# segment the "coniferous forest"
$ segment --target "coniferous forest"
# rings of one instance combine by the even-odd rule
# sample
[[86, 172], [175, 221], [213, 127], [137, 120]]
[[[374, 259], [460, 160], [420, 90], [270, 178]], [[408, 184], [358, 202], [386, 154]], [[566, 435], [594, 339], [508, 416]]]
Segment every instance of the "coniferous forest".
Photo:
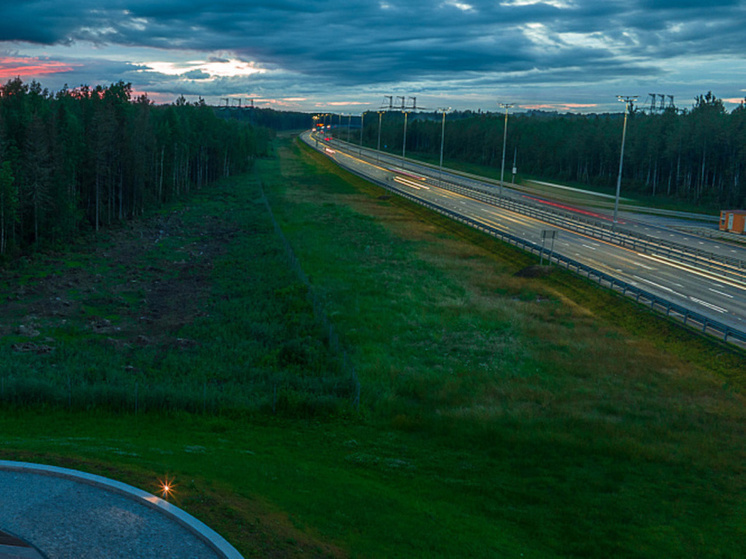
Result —
[[[742, 104], [730, 112], [726, 111], [722, 101], [710, 93], [696, 97], [691, 109], [677, 110], [672, 107], [663, 111], [653, 112], [633, 108], [628, 118], [624, 160], [623, 191], [628, 194], [636, 193], [692, 203], [708, 209], [746, 207], [746, 105]], [[508, 180], [515, 156], [519, 173], [554, 180], [608, 188], [615, 186], [618, 175], [624, 113], [583, 115], [531, 112], [509, 114], [507, 134], [505, 172]], [[491, 166], [501, 169], [505, 114], [465, 111], [447, 115], [444, 148], [445, 159]], [[406, 152], [413, 155], [418, 153], [438, 158], [441, 142], [441, 113], [409, 114]], [[381, 146], [394, 153], [401, 153], [404, 115], [390, 111], [383, 116]], [[375, 113], [368, 113], [365, 118], [364, 143], [375, 148], [378, 132], [378, 119]]]
[[233, 119], [223, 118], [203, 102], [191, 104], [180, 98], [170, 105], [156, 106], [145, 96], [133, 98], [130, 84], [120, 82], [109, 86], [83, 87], [51, 93], [36, 82], [23, 83], [21, 79], [13, 79], [0, 88], [0, 254], [6, 256], [38, 247], [60, 245], [82, 231], [97, 230], [113, 223], [132, 218], [218, 178], [249, 170], [255, 157], [266, 155], [272, 135], [270, 130]]
[[[109, 86], [83, 87], [51, 93], [36, 82], [26, 84], [18, 77], [0, 87], [0, 257], [68, 241], [76, 234], [132, 218], [218, 178], [249, 170], [255, 157], [267, 155], [274, 129], [305, 128], [311, 124], [310, 114], [208, 106], [204, 102], [188, 103], [183, 97], [168, 105], [154, 105], [145, 95], [134, 98], [130, 84], [120, 82]], [[623, 188], [626, 194], [638, 193], [694, 203], [710, 209], [746, 207], [746, 104], [726, 112], [722, 100], [709, 93], [697, 97], [690, 109], [646, 112], [634, 107], [629, 116], [625, 149]], [[521, 174], [600, 187], [614, 187], [617, 178], [623, 113], [585, 115], [532, 112], [509, 115], [506, 151], [506, 171], [511, 169], [514, 157]], [[502, 161], [504, 114], [466, 111], [448, 115], [444, 148], [445, 158], [500, 168]], [[437, 157], [441, 145], [441, 115], [433, 113], [410, 114], [407, 136], [407, 153]], [[382, 120], [381, 145], [390, 152], [401, 151], [404, 115], [388, 111]], [[364, 142], [372, 147], [377, 144], [378, 118], [365, 118]]]

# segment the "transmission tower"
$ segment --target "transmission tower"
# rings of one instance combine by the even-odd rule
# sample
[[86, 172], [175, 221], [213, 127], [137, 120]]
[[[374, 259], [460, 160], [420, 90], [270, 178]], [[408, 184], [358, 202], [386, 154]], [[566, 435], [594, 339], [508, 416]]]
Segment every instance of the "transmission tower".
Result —
[[[674, 100], [674, 96], [672, 95], [656, 93], [647, 93], [650, 99], [650, 103], [649, 110], [651, 114], [658, 112], [663, 112], [668, 109], [675, 109]], [[666, 99], [668, 99], [668, 103], [666, 105]]]

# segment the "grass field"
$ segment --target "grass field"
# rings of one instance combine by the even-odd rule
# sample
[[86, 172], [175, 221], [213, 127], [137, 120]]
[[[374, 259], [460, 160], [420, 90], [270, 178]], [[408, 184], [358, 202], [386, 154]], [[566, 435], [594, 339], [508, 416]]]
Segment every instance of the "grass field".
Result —
[[[81, 468], [156, 492], [158, 478], [175, 478], [177, 503], [221, 533], [247, 557], [741, 557], [746, 551], [745, 356], [716, 342], [705, 340], [562, 271], [534, 279], [519, 272], [536, 263], [530, 257], [399, 199], [341, 171], [287, 138], [278, 140], [276, 159], [260, 161], [254, 175], [231, 179], [138, 224], [99, 237], [92, 245], [7, 267], [0, 280], [6, 304], [2, 314], [0, 456]], [[354, 389], [309, 300], [320, 303], [355, 368], [361, 386], [359, 410], [353, 406]], [[287, 248], [275, 232], [262, 198], [260, 183], [288, 243], [310, 281], [310, 292], [288, 263]]]

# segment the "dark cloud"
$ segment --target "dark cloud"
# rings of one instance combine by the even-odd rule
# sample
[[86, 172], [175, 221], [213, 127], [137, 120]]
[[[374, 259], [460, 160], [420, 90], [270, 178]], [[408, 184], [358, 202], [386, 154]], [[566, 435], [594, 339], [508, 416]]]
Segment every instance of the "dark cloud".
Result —
[[210, 79], [211, 75], [201, 70], [192, 70], [181, 75], [185, 78], [192, 80], [201, 80]]
[[[162, 85], [207, 91], [240, 83], [240, 87], [258, 87], [280, 78], [294, 91], [304, 85], [314, 90], [316, 83], [339, 88], [390, 87], [396, 84], [467, 83], [473, 79], [482, 84], [499, 83], [507, 76], [521, 75], [525, 83], [584, 83], [636, 76], [641, 79], [667, 76], [667, 61], [692, 53], [701, 56], [730, 56], [743, 53], [746, 1], [656, 0], [554, 0], [529, 4], [506, 0], [346, 0], [256, 0], [250, 3], [225, 0], [109, 0], [105, 3], [88, 0], [27, 0], [0, 5], [0, 41], [20, 41], [43, 45], [67, 45], [84, 43], [158, 48], [165, 52], [186, 49], [204, 52], [209, 62], [229, 62], [226, 54], [283, 72], [239, 78], [239, 82], [211, 78], [206, 69], [194, 70], [180, 77], [162, 76]], [[154, 75], [129, 67], [125, 75], [154, 81]]]

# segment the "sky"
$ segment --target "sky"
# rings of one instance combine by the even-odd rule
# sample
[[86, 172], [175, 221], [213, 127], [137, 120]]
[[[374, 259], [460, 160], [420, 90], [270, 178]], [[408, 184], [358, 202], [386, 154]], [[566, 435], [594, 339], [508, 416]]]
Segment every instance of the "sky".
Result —
[[392, 103], [412, 108], [502, 111], [501, 104], [513, 104], [512, 110], [540, 109], [586, 113], [624, 110], [616, 96], [638, 96], [638, 106], [650, 106], [650, 94], [668, 104], [672, 95], [677, 108], [691, 108], [695, 97], [711, 91], [731, 110], [746, 97], [746, 0], [344, 0], [2, 0], [0, 7], [0, 84], [20, 76], [26, 83], [34, 79], [50, 90], [128, 81], [137, 94], [145, 93], [156, 103], [171, 103], [181, 96], [192, 102], [201, 98], [212, 105], [249, 105], [286, 110], [356, 114]]

